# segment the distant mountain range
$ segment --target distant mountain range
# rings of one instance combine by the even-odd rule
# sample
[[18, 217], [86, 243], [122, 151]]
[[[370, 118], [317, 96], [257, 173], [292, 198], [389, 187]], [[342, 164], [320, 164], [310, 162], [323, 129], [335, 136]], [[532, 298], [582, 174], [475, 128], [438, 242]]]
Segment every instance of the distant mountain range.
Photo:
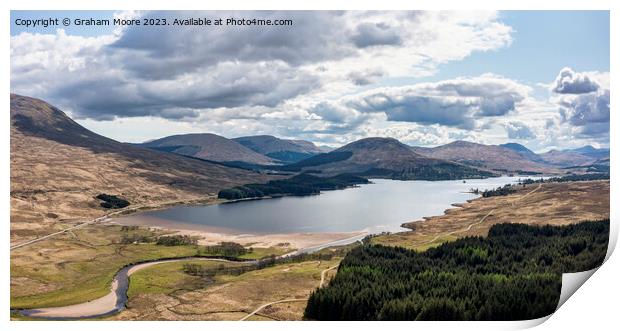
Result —
[[[519, 143], [509, 143], [498, 145], [488, 145], [464, 141], [457, 141], [431, 148], [425, 147], [408, 146], [393, 139], [383, 138], [369, 138], [360, 140], [330, 151], [323, 147], [319, 147], [309, 141], [283, 139], [268, 135], [250, 136], [228, 139], [211, 133], [178, 135], [167, 137], [141, 144], [141, 146], [223, 163], [229, 165], [238, 165], [256, 170], [265, 165], [281, 164], [290, 165], [287, 169], [309, 168], [334, 173], [338, 167], [341, 171], [366, 171], [371, 168], [387, 170], [404, 170], [404, 163], [418, 164], [424, 159], [430, 159], [448, 161], [480, 170], [495, 173], [540, 174], [558, 174], [564, 172], [561, 168], [587, 167], [609, 158], [609, 149], [597, 149], [591, 146], [568, 150], [553, 150], [539, 155]], [[335, 155], [342, 157], [342, 152], [360, 146], [366, 146], [356, 150], [355, 157], [350, 160], [324, 163], [319, 166], [315, 164], [318, 160], [333, 160]], [[398, 142], [399, 149], [387, 141]], [[410, 155], [410, 150], [416, 154]], [[375, 148], [382, 144], [386, 145]]]
[[282, 139], [268, 135], [259, 135], [257, 136], [250, 136], [235, 138], [233, 140], [254, 151], [273, 159], [288, 163], [297, 162], [317, 154], [323, 153], [323, 150], [315, 145], [311, 142], [302, 140], [292, 140]]
[[[448, 160], [491, 171], [502, 172], [541, 173], [553, 172], [552, 167], [528, 158], [529, 154], [534, 154], [523, 146], [515, 144], [507, 146], [487, 145], [463, 141], [456, 141], [448, 144], [432, 148], [416, 147], [412, 147], [413, 150], [423, 155], [430, 157]], [[515, 150], [516, 147], [519, 151]]]
[[242, 145], [236, 141], [217, 135], [209, 133], [201, 133], [199, 134], [189, 134], [175, 135], [166, 137], [141, 144], [140, 146], [202, 159], [221, 162], [232, 161], [239, 161], [258, 164], [273, 164], [275, 160]]
[[606, 148], [602, 148], [598, 149], [593, 147], [589, 145], [583, 147], [569, 150], [565, 151], [576, 153], [598, 159], [602, 159], [609, 158], [610, 156], [610, 149]]
[[476, 178], [492, 176], [492, 173], [461, 164], [440, 159], [428, 157], [417, 153], [409, 146], [404, 144], [393, 138], [380, 138], [376, 137], [358, 140], [328, 153], [321, 154], [284, 167], [288, 170], [318, 172], [331, 175], [342, 173], [348, 173], [370, 177], [379, 177], [405, 180], [414, 179], [425, 179], [430, 180], [445, 179]]
[[[96, 134], [82, 127], [56, 108], [40, 100], [11, 94], [11, 149], [12, 191], [52, 190], [77, 189], [85, 186], [97, 191], [135, 191], [135, 196], [181, 196], [185, 193], [214, 192], [230, 185], [264, 180], [263, 170], [279, 172], [311, 172], [323, 175], [348, 173], [371, 177], [380, 177], [400, 179], [448, 179], [481, 177], [506, 173], [521, 174], [560, 174], [574, 170], [587, 171], [609, 168], [609, 149], [597, 149], [591, 146], [574, 149], [537, 154], [520, 144], [487, 145], [463, 141], [458, 141], [432, 148], [408, 146], [392, 138], [364, 138], [328, 152], [308, 141], [283, 139], [268, 135], [250, 136], [230, 139], [209, 133], [175, 135], [139, 144], [124, 144]], [[144, 188], [139, 194], [136, 188], [147, 186], [158, 189]], [[37, 175], [28, 173], [32, 169], [41, 170]], [[34, 169], [32, 164], [42, 164]]]
[[534, 162], [544, 162], [543, 158], [526, 147], [520, 144], [516, 143], [508, 143], [504, 144], [501, 144], [498, 146], [510, 149], [518, 153], [527, 159]]
[[308, 141], [283, 139], [267, 135], [249, 136], [230, 139], [211, 133], [201, 133], [197, 134], [183, 134], [170, 136], [135, 145], [162, 151], [169, 152], [211, 161], [226, 163], [243, 163], [261, 165], [294, 163], [323, 152], [321, 148]]

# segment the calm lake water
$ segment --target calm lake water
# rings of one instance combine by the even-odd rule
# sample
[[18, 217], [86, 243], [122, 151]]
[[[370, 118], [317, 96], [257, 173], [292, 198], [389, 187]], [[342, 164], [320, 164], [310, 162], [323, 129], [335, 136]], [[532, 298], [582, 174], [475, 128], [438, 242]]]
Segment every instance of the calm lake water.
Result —
[[372, 179], [373, 184], [336, 191], [327, 191], [315, 196], [299, 197], [288, 197], [213, 205], [195, 206], [180, 206], [141, 214], [137, 217], [153, 220], [160, 225], [183, 228], [200, 228], [201, 226], [226, 230], [238, 233], [260, 233], [342, 232], [367, 231], [371, 233], [386, 231], [403, 231], [400, 225], [405, 222], [419, 220], [425, 216], [440, 215], [454, 203], [462, 203], [477, 196], [466, 192], [472, 188], [485, 189], [493, 188], [517, 181], [519, 177], [500, 177], [495, 178], [461, 181], [399, 181], [380, 179]]

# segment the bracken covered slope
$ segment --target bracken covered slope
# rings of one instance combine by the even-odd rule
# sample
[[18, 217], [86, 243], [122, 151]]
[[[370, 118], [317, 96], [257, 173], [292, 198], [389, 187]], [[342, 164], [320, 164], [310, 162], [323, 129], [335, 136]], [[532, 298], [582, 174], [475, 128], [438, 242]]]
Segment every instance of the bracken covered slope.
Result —
[[487, 170], [498, 171], [507, 171], [511, 172], [515, 171], [536, 172], [544, 173], [555, 172], [557, 169], [548, 165], [538, 162], [533, 161], [514, 150], [506, 147], [494, 145], [487, 145], [463, 141], [456, 141], [448, 144], [432, 148], [412, 147], [415, 152], [430, 157], [448, 160], [465, 164]]
[[264, 182], [270, 178], [263, 175], [248, 171], [226, 167], [169, 153], [160, 152], [121, 143], [94, 133], [81, 126], [55, 107], [42, 100], [11, 94], [11, 154], [11, 237], [13, 242], [31, 238], [61, 227], [71, 220], [88, 218], [105, 214], [95, 196], [104, 193], [122, 196], [133, 205], [152, 204], [181, 200], [203, 199], [216, 194], [220, 189], [246, 183]]

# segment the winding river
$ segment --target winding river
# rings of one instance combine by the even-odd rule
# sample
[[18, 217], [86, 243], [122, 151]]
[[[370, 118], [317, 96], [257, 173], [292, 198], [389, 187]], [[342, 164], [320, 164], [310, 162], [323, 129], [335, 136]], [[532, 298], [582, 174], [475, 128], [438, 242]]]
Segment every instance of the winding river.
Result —
[[134, 264], [125, 267], [119, 270], [113, 279], [111, 286], [110, 293], [98, 299], [78, 304], [61, 307], [57, 307], [17, 310], [20, 314], [30, 317], [58, 320], [84, 319], [101, 317], [117, 313], [125, 308], [128, 298], [127, 293], [129, 285], [129, 277], [134, 273], [142, 269], [158, 264], [185, 261], [205, 260], [238, 263], [256, 263], [256, 261], [244, 261], [242, 262], [216, 258], [187, 257], [181, 258], [165, 259]]

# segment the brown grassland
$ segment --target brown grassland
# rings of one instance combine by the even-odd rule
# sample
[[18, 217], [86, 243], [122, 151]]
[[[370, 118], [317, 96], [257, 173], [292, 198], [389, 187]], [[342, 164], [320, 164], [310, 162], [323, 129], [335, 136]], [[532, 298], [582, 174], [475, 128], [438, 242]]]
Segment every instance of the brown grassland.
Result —
[[379, 244], [406, 247], [421, 250], [440, 245], [441, 243], [467, 236], [486, 235], [493, 224], [510, 222], [534, 225], [563, 225], [582, 221], [609, 218], [610, 208], [610, 181], [588, 181], [586, 182], [573, 182], [533, 184], [518, 188], [517, 192], [508, 195], [474, 199], [455, 208], [446, 210], [444, 215], [429, 217], [422, 221], [407, 223], [403, 225], [414, 230], [373, 237], [372, 242]]
[[[182, 270], [183, 262], [166, 263], [143, 269], [131, 276], [127, 309], [105, 319], [118, 320], [239, 320], [266, 303], [289, 299], [299, 300], [266, 306], [247, 320], [298, 320], [302, 318], [306, 298], [319, 284], [323, 272], [339, 263], [340, 257], [329, 261], [312, 261], [284, 264], [245, 273], [237, 276], [219, 275], [210, 281], [185, 274]], [[112, 276], [123, 264], [163, 257], [196, 255], [196, 246], [167, 247], [150, 244], [120, 244], [121, 227], [116, 225], [94, 224], [11, 252], [11, 308], [61, 306], [96, 298], [108, 292]], [[379, 244], [404, 246], [418, 250], [423, 250], [460, 237], [474, 235], [485, 235], [491, 225], [501, 222], [515, 222], [531, 224], [564, 224], [609, 217], [609, 181], [577, 182], [534, 184], [519, 188], [517, 192], [506, 196], [474, 199], [457, 208], [450, 209], [443, 215], [407, 224], [415, 230], [373, 237], [372, 241]], [[135, 232], [156, 235], [166, 233], [161, 230], [137, 228]], [[277, 246], [263, 251], [256, 251], [255, 255], [279, 253]], [[328, 279], [335, 274], [334, 270], [324, 272]]]
[[[338, 264], [340, 259], [335, 258], [329, 261], [312, 261], [284, 264], [245, 273], [238, 276], [226, 275], [216, 276], [214, 282], [200, 286], [200, 277], [190, 276], [182, 272], [182, 262], [158, 265], [132, 274], [127, 309], [109, 319], [118, 320], [239, 320], [266, 303], [294, 299], [299, 301], [278, 303], [265, 307], [247, 320], [299, 320], [303, 315], [307, 299], [312, 291], [319, 286], [322, 272]], [[327, 277], [332, 275], [330, 270]]]

